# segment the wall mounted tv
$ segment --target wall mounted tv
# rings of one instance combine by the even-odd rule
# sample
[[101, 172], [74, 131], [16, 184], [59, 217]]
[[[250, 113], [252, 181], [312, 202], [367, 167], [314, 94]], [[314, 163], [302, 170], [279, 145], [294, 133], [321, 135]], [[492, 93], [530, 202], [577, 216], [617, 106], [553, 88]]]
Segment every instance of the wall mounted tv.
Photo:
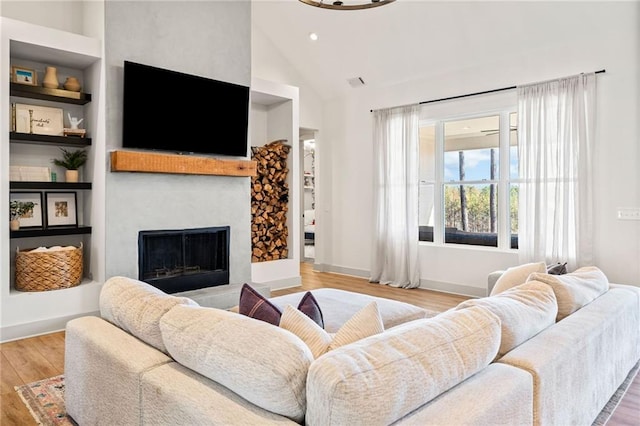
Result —
[[131, 148], [186, 153], [209, 154], [246, 157], [249, 107], [249, 87], [132, 62], [124, 61], [123, 123], [123, 148]]

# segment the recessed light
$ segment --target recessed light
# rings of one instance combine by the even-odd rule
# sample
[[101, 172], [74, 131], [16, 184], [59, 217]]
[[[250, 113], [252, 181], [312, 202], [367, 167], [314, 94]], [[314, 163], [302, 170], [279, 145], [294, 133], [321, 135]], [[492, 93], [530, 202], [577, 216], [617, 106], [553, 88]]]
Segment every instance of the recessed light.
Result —
[[316, 41], [318, 40], [318, 36], [317, 33], [311, 32], [313, 33], [309, 33], [309, 37], [312, 41]]

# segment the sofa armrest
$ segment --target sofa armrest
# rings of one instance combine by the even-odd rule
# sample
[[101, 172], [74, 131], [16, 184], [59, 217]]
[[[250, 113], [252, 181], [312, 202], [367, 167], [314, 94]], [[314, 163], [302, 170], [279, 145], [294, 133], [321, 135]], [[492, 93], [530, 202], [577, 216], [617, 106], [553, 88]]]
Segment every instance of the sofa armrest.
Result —
[[[398, 421], [393, 426], [408, 425], [434, 426], [449, 425], [531, 425], [533, 421], [533, 386], [531, 374], [523, 370], [507, 365], [494, 363], [479, 372]], [[499, 392], [487, 392], [487, 389], [499, 389]]]
[[114, 325], [98, 317], [88, 316], [72, 320], [67, 323], [65, 341], [65, 403], [67, 412], [78, 424], [85, 425], [97, 424], [126, 425], [140, 425], [140, 380], [142, 373], [157, 366], [172, 362], [170, 357], [137, 339]]
[[499, 271], [490, 272], [488, 276], [487, 293], [486, 295], [489, 296], [497, 281], [504, 272], [504, 270], [497, 270]]
[[591, 424], [640, 357], [638, 342], [638, 326], [640, 319], [637, 296], [628, 290], [615, 288], [608, 291], [587, 305], [548, 328], [508, 353], [497, 361], [530, 371], [534, 380], [534, 425]]

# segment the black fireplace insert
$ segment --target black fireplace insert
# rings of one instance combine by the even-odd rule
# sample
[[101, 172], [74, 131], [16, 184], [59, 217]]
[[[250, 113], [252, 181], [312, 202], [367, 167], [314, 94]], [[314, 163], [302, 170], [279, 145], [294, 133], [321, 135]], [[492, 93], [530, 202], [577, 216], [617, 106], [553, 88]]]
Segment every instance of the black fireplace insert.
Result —
[[138, 242], [139, 280], [146, 282], [167, 293], [173, 293], [229, 284], [229, 258], [230, 226], [174, 230], [158, 230], [140, 231]]

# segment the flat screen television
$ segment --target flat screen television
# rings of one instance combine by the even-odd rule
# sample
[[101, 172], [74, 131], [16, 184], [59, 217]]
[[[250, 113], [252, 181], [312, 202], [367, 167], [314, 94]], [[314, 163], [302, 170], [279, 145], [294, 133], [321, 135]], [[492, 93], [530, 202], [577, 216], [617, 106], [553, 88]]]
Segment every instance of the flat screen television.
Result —
[[208, 154], [247, 157], [247, 144], [249, 101], [249, 87], [132, 62], [124, 61], [123, 123], [123, 148], [130, 148], [185, 153]]

